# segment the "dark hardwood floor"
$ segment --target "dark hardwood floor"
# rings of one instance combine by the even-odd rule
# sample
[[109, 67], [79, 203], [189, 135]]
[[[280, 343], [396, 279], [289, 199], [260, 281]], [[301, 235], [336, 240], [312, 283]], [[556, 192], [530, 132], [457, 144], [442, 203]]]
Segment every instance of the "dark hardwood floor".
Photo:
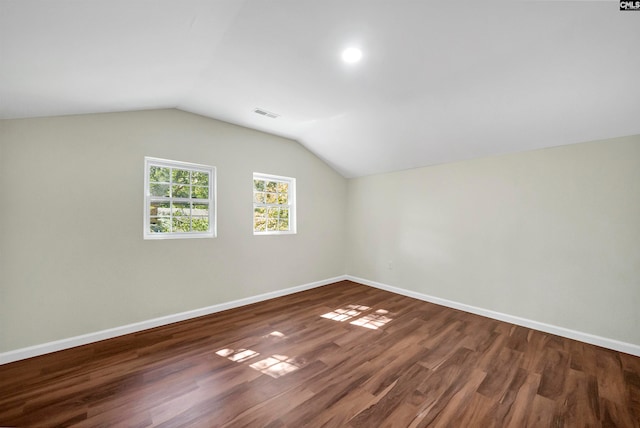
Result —
[[195, 319], [52, 354], [0, 366], [0, 426], [39, 427], [43, 426], [210, 427], [561, 427], [639, 427], [640, 415], [640, 358], [344, 281], [339, 283]]

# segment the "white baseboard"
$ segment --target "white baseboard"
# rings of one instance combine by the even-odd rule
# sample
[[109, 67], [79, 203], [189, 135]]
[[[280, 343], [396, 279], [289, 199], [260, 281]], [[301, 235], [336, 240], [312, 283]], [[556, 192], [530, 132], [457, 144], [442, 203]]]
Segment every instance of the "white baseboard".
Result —
[[456, 309], [475, 314], [552, 334], [580, 341], [637, 356], [640, 356], [640, 346], [633, 344], [590, 334], [519, 317], [489, 310], [408, 290], [369, 280], [349, 275], [346, 275], [345, 279], [362, 284], [436, 304]]
[[349, 275], [342, 275], [336, 277], [232, 301], [184, 312], [82, 335], [10, 351], [0, 354], [0, 365], [66, 349], [145, 330], [218, 312], [326, 285], [343, 280], [347, 280], [440, 305], [530, 328], [637, 356], [640, 356], [640, 346], [548, 324], [436, 297]]
[[311, 289], [347, 279], [345, 275], [340, 276], [267, 293], [184, 312], [161, 317], [109, 329], [28, 347], [0, 353], [0, 365], [66, 349], [145, 330], [218, 312], [294, 293]]

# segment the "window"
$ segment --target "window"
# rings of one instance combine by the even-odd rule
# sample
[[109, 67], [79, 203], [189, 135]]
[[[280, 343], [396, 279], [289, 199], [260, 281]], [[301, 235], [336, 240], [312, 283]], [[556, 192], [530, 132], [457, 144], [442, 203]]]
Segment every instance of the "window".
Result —
[[145, 195], [144, 224], [144, 239], [161, 239], [215, 237], [216, 233], [215, 178], [215, 167], [154, 158], [145, 157]]
[[253, 174], [253, 207], [254, 211], [253, 224], [254, 234], [291, 234], [296, 233], [295, 206], [295, 179], [291, 178], [257, 173]]

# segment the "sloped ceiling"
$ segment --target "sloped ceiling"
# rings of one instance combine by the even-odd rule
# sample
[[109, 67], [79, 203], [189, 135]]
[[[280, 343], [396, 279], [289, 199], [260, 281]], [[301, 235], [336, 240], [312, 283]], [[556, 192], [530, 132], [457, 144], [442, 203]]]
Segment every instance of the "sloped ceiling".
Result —
[[[173, 107], [291, 138], [300, 142], [347, 177], [352, 177], [466, 159], [640, 133], [640, 12], [620, 12], [617, 1], [567, 2], [364, 0], [0, 0], [0, 118], [18, 118]], [[363, 59], [357, 64], [345, 64], [340, 58], [341, 51], [351, 45], [363, 49]], [[253, 113], [256, 107], [281, 115], [276, 120]]]

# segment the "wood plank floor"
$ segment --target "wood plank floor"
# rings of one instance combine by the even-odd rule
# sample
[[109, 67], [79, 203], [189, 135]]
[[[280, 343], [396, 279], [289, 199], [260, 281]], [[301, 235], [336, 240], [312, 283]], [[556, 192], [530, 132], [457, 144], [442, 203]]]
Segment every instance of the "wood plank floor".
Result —
[[626, 427], [639, 427], [640, 415], [640, 358], [344, 281], [323, 287], [187, 321], [31, 359], [0, 366], [0, 426], [240, 427]]

